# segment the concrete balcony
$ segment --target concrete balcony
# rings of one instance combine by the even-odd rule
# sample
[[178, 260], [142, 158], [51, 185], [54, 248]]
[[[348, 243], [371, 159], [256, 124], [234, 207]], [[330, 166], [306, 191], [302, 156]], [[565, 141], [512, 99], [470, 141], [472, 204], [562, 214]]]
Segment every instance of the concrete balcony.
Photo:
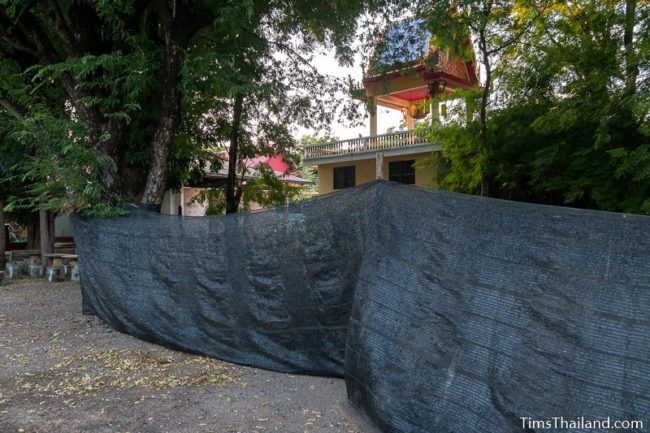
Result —
[[408, 130], [368, 137], [363, 137], [322, 144], [309, 145], [304, 147], [304, 163], [309, 166], [355, 160], [368, 159], [374, 159], [377, 152], [381, 152], [387, 157], [437, 151], [441, 150], [441, 145], [431, 143], [427, 140], [416, 135], [415, 131]]

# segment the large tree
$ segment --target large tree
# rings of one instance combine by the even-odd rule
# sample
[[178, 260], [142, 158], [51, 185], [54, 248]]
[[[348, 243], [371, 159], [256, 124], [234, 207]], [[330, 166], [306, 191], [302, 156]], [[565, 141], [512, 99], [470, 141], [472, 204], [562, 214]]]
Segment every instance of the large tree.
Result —
[[[552, 3], [543, 8], [533, 2], [521, 3], [518, 14], [534, 18], [524, 32], [513, 29], [498, 35], [503, 41], [514, 40], [496, 56], [493, 99], [487, 110], [487, 135], [491, 149], [491, 157], [487, 168], [492, 180], [491, 195], [520, 200], [621, 211], [650, 213], [649, 88], [649, 9], [638, 6], [634, 0], [567, 2]], [[432, 138], [443, 142], [443, 156], [452, 166], [443, 183], [448, 188], [475, 193], [485, 173], [485, 159], [479, 158], [481, 147], [476, 138], [481, 136], [482, 122], [464, 112], [451, 113], [445, 126], [430, 129]], [[469, 107], [481, 102], [469, 97]]]
[[439, 49], [452, 51], [456, 55], [464, 56], [473, 60], [473, 48], [476, 48], [479, 63], [482, 68], [482, 85], [478, 92], [478, 112], [479, 128], [476, 135], [476, 159], [481, 165], [481, 176], [480, 191], [481, 195], [491, 195], [494, 172], [494, 144], [490, 139], [488, 131], [488, 112], [492, 97], [494, 80], [493, 73], [495, 64], [505, 50], [517, 43], [532, 27], [537, 19], [552, 5], [554, 0], [470, 0], [459, 2], [420, 2], [417, 7], [417, 13], [424, 19], [433, 35], [433, 42]]
[[[20, 1], [5, 1], [0, 8], [0, 53], [4, 62], [33, 78], [27, 85], [60, 87], [65, 93], [69, 121], [82, 126], [78, 129], [70, 125], [69, 130], [77, 133], [68, 140], [94, 151], [97, 172], [91, 173], [100, 184], [102, 201], [126, 196], [147, 205], [159, 205], [164, 191], [167, 163], [180, 118], [181, 84], [181, 68], [190, 41], [195, 34], [214, 20], [215, 13], [203, 2], [134, 1], [114, 2], [76, 2], [48, 0], [42, 2]], [[11, 89], [1, 89], [3, 105], [11, 113], [18, 110], [7, 108], [14, 106], [36, 118], [42, 113], [20, 106], [20, 101], [10, 99]], [[139, 153], [145, 153], [145, 157], [137, 158]], [[44, 120], [43, 127], [50, 125]]]
[[198, 140], [220, 152], [221, 163], [228, 166], [228, 178], [222, 190], [227, 213], [236, 212], [241, 206], [241, 200], [246, 188], [245, 175], [252, 159], [258, 156], [283, 155], [290, 166], [295, 166], [296, 146], [292, 131], [297, 125], [318, 130], [326, 128], [338, 114], [353, 117], [358, 115], [356, 102], [340, 93], [349, 86], [347, 81], [325, 75], [312, 65], [313, 56], [318, 50], [333, 49], [340, 62], [351, 64], [353, 43], [358, 16], [362, 9], [363, 2], [312, 2], [308, 5], [293, 1], [291, 11], [277, 11], [277, 5], [262, 1], [251, 5], [235, 4], [228, 13], [227, 25], [199, 35], [194, 48], [195, 60], [211, 67], [194, 67], [186, 82], [195, 91], [187, 97], [184, 104], [183, 141]]
[[[0, 67], [17, 71], [17, 83], [0, 83], [0, 102], [8, 113], [23, 116], [42, 129], [49, 128], [48, 136], [59, 135], [46, 150], [57, 156], [50, 178], [60, 181], [75, 208], [104, 210], [104, 204], [116, 204], [124, 199], [155, 207], [161, 204], [165, 189], [177, 180], [167, 177], [171, 164], [201, 157], [206, 115], [216, 115], [220, 138], [227, 133], [233, 157], [230, 164], [238, 164], [238, 151], [249, 136], [268, 141], [286, 141], [287, 129], [283, 123], [291, 113], [300, 122], [318, 105], [306, 100], [304, 91], [292, 94], [291, 70], [287, 66], [308, 63], [303, 49], [312, 49], [320, 44], [335, 45], [342, 59], [350, 56], [345, 50], [355, 29], [355, 19], [364, 6], [361, 1], [216, 1], [128, 0], [113, 2], [50, 0], [35, 2], [24, 0], [6, 0], [0, 3]], [[51, 103], [46, 110], [15, 98], [16, 86], [31, 90], [45, 87], [61, 89], [65, 97], [53, 113]], [[317, 80], [301, 90], [311, 91], [310, 99], [317, 101], [324, 89]], [[84, 170], [70, 171], [65, 162], [72, 160], [66, 152], [74, 152]], [[36, 131], [27, 131], [22, 140], [43, 144]], [[228, 195], [234, 204], [238, 192], [229, 185]], [[323, 110], [319, 118], [328, 118]], [[304, 65], [299, 69], [304, 78]], [[88, 186], [78, 189], [85, 181]]]

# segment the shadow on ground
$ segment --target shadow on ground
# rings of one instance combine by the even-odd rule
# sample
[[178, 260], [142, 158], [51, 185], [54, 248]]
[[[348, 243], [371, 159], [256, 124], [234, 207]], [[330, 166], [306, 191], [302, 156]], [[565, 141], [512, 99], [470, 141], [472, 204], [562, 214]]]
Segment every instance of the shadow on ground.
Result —
[[39, 280], [17, 280], [0, 287], [0, 433], [41, 432], [145, 433], [246, 432], [324, 433], [328, 432], [365, 433], [368, 429], [347, 405], [344, 380], [338, 379], [280, 374], [169, 350], [114, 331], [96, 318], [81, 315], [79, 286], [75, 283], [49, 284]]

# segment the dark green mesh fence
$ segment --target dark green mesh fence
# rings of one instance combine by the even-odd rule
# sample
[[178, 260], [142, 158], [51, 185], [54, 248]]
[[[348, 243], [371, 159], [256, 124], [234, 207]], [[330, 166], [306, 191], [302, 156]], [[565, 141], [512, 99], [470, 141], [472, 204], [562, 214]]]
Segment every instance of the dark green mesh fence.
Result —
[[97, 314], [114, 328], [149, 341], [242, 364], [286, 372], [345, 376], [351, 402], [386, 432], [523, 432], [522, 417], [545, 421], [553, 417], [620, 420], [637, 419], [650, 423], [650, 217], [531, 205], [419, 189], [386, 182], [376, 182], [287, 207], [222, 217], [186, 218], [136, 211], [123, 218], [74, 219], [74, 229], [79, 255], [85, 311]]

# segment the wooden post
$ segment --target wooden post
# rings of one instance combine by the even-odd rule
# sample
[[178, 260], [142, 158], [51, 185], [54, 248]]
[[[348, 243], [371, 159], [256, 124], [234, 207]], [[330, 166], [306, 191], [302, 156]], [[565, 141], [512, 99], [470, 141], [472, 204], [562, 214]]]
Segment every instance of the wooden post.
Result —
[[406, 122], [407, 130], [413, 130], [414, 128], [414, 121], [413, 117], [409, 114], [407, 113], [405, 117]]
[[0, 197], [0, 273], [4, 272], [5, 268], [5, 253], [7, 245], [6, 244], [6, 232], [5, 223], [4, 204], [4, 200]]
[[383, 152], [377, 152], [376, 155], [376, 179], [380, 180], [385, 178], [384, 177], [384, 172], [383, 168], [384, 164], [384, 156]]
[[[43, 209], [39, 209], [39, 226], [40, 234], [41, 256], [48, 254], [52, 252], [52, 246], [50, 241], [49, 222], [50, 219], [47, 211]], [[48, 263], [45, 257], [42, 257], [42, 262], [44, 266]]]
[[40, 249], [40, 241], [39, 218], [39, 214], [36, 210], [35, 212], [30, 212], [28, 216], [27, 229], [27, 249]]
[[370, 136], [373, 137], [377, 136], [377, 108], [374, 97], [371, 97], [370, 100], [369, 104], [370, 124]]
[[55, 252], [56, 227], [56, 214], [50, 210], [48, 213], [48, 230], [49, 242], [51, 253]]

